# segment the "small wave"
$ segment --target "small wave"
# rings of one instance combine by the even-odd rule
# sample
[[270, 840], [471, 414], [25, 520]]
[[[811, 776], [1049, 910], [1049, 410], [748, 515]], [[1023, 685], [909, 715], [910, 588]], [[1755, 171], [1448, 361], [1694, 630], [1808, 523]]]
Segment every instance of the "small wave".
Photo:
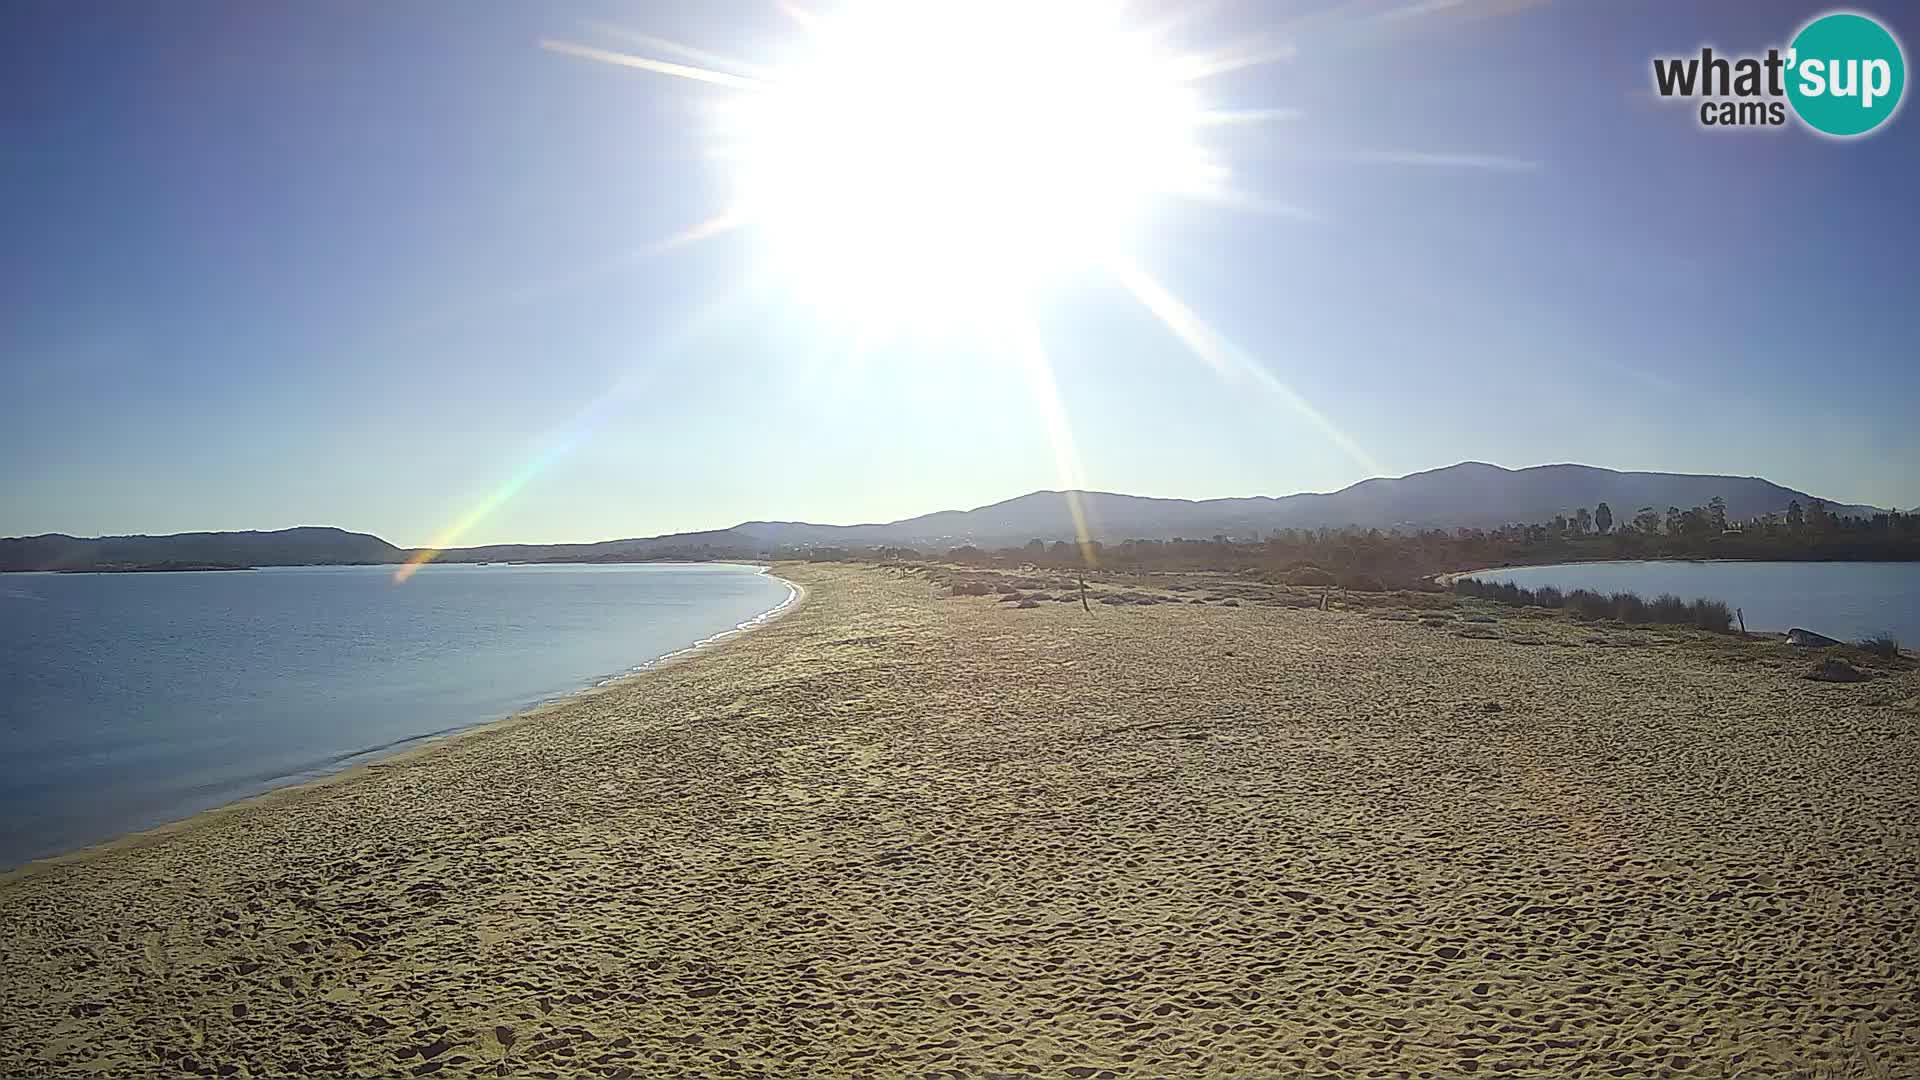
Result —
[[[633, 670], [644, 671], [658, 666], [674, 658], [688, 654], [728, 638], [753, 629], [773, 619], [798, 599], [801, 591], [792, 583], [779, 579], [788, 587], [788, 594], [781, 602], [764, 612], [729, 629], [699, 640], [690, 646], [667, 653]], [[762, 566], [759, 573], [766, 574], [771, 570]]]
[[[797, 586], [783, 579], [777, 579], [787, 586], [788, 593], [779, 603], [765, 611], [724, 631], [699, 639], [688, 646], [672, 650], [617, 673], [601, 678], [590, 685], [558, 696], [555, 700], [587, 694], [622, 680], [654, 669], [666, 663], [739, 634], [749, 631], [775, 618], [797, 601], [801, 593]], [[761, 574], [769, 574], [771, 567], [760, 566], [756, 571]]]
[[337, 772], [361, 759], [385, 755], [403, 748], [466, 731], [492, 722], [486, 718], [413, 735], [320, 757], [289, 770], [257, 775], [246, 779], [249, 784], [277, 787], [283, 782], [294, 782], [321, 777]]
[[[297, 783], [330, 775], [361, 761], [389, 755], [400, 750], [497, 722], [504, 717], [491, 717], [479, 719], [316, 758], [297, 767], [239, 778], [239, 785], [254, 791], [270, 790], [286, 783]], [[602, 679], [581, 689], [528, 703], [524, 708], [533, 708], [543, 703], [586, 694], [617, 681], [655, 668], [669, 661], [762, 625], [776, 617], [799, 599], [800, 589], [792, 583], [780, 579], [788, 588], [788, 594], [775, 606], [729, 629], [698, 640], [691, 646], [671, 651], [626, 671]], [[767, 573], [771, 568], [761, 567], [759, 572]]]

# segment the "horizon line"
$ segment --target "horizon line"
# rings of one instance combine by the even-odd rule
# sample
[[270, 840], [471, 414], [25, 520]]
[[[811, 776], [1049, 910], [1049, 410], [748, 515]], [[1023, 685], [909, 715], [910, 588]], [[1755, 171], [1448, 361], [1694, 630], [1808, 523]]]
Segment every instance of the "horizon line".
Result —
[[[1331, 491], [1298, 491], [1283, 495], [1235, 495], [1198, 498], [1139, 494], [1090, 488], [1041, 488], [963, 509], [942, 508], [885, 521], [861, 521], [844, 524], [796, 519], [750, 518], [728, 526], [675, 531], [642, 536], [628, 535], [595, 540], [501, 541], [466, 545], [443, 550], [460, 551], [499, 547], [533, 547], [588, 546], [670, 539], [676, 537], [730, 532], [756, 525], [780, 525], [851, 529], [892, 527], [941, 514], [970, 514], [1038, 495], [1096, 495], [1193, 505], [1254, 500], [1278, 501], [1307, 496], [1333, 496], [1375, 480], [1403, 480], [1470, 466], [1481, 466], [1512, 474], [1552, 468], [1580, 468], [1615, 474], [1758, 481], [1835, 506], [1897, 512], [1899, 508], [1828, 500], [1757, 475], [1745, 475], [1617, 468], [1565, 461], [1522, 466], [1508, 466], [1470, 458], [1446, 465], [1411, 471], [1397, 476], [1379, 475], [1363, 478]], [[276, 528], [194, 529], [162, 533], [105, 533], [89, 536], [60, 532], [49, 532], [0, 536], [0, 542], [60, 538], [74, 540], [155, 539], [198, 535], [273, 534], [309, 530], [324, 530], [371, 537], [404, 553], [428, 550], [432, 545], [398, 545], [373, 531], [361, 531], [337, 525], [298, 524]]]

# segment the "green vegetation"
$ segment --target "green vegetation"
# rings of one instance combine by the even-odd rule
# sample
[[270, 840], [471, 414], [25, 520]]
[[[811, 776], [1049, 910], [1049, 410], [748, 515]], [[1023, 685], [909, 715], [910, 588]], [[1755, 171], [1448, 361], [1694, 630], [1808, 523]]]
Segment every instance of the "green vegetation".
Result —
[[1689, 602], [1671, 594], [1663, 594], [1650, 602], [1633, 592], [1618, 592], [1606, 595], [1581, 588], [1565, 593], [1551, 586], [1531, 590], [1508, 583], [1484, 582], [1469, 578], [1458, 578], [1452, 583], [1455, 594], [1491, 600], [1503, 604], [1568, 610], [1577, 618], [1593, 620], [1612, 619], [1632, 624], [1688, 625], [1703, 629], [1724, 632], [1731, 628], [1733, 613], [1729, 606], [1719, 600], [1697, 599]]
[[[1701, 559], [1831, 561], [1920, 559], [1920, 512], [1876, 514], [1870, 518], [1834, 516], [1818, 501], [1739, 523], [1727, 518], [1724, 500], [1688, 509], [1642, 507], [1624, 524], [1607, 504], [1558, 515], [1551, 522], [1507, 525], [1490, 529], [1285, 529], [1258, 536], [1078, 543], [1036, 538], [1021, 546], [990, 550], [970, 545], [930, 554], [961, 565], [1066, 569], [1092, 567], [1144, 572], [1226, 571], [1292, 585], [1331, 585], [1350, 590], [1423, 588], [1423, 580], [1440, 573], [1489, 567], [1584, 561], [1648, 559]], [[923, 553], [906, 548], [884, 548], [863, 554], [842, 549], [815, 549], [815, 557], [917, 560]]]

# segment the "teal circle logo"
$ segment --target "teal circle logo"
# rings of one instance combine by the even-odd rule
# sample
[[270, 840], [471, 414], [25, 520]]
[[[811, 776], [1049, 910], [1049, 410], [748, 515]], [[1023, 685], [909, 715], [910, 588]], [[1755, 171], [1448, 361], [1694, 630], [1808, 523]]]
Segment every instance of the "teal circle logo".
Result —
[[1801, 120], [1823, 134], [1841, 137], [1858, 136], [1874, 130], [1893, 115], [1901, 100], [1905, 79], [1904, 55], [1898, 42], [1878, 21], [1858, 13], [1840, 12], [1819, 17], [1802, 28], [1792, 42], [1788, 56], [1788, 98]]

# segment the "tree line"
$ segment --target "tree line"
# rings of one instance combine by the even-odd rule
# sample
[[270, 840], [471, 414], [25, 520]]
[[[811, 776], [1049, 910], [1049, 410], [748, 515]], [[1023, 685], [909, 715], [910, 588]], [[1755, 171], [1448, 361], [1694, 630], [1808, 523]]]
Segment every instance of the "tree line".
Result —
[[1258, 536], [1124, 540], [1116, 543], [1035, 537], [1022, 545], [991, 549], [968, 545], [937, 553], [892, 546], [857, 552], [839, 548], [814, 549], [813, 558], [912, 560], [933, 556], [963, 564], [1067, 569], [1104, 568], [1146, 571], [1231, 571], [1304, 584], [1331, 583], [1354, 589], [1421, 587], [1434, 574], [1493, 566], [1610, 559], [1920, 560], [1920, 513], [1881, 513], [1866, 517], [1834, 515], [1820, 499], [1743, 521], [1730, 521], [1724, 499], [1716, 497], [1702, 507], [1639, 507], [1626, 515], [1603, 502], [1543, 521], [1484, 528], [1428, 529], [1288, 528]]

